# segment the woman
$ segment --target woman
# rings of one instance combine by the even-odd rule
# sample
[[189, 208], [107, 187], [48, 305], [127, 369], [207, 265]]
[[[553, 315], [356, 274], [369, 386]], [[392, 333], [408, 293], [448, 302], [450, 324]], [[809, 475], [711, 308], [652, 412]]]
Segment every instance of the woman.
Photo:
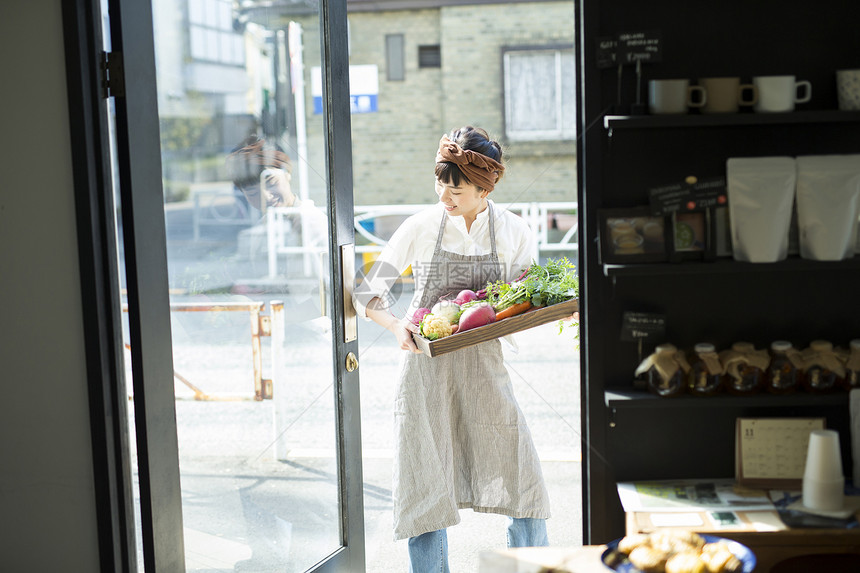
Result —
[[409, 314], [419, 307], [430, 307], [443, 296], [482, 287], [489, 281], [512, 280], [530, 265], [535, 237], [523, 219], [498, 207], [488, 197], [504, 172], [501, 147], [481, 129], [469, 126], [455, 130], [441, 139], [436, 158], [436, 192], [440, 203], [408, 218], [394, 234], [364, 282], [355, 290], [358, 312], [391, 331], [406, 353], [395, 398], [394, 539], [409, 538], [410, 572], [448, 571], [446, 528], [459, 523], [459, 509], [508, 515], [508, 547], [548, 545], [545, 520], [550, 516], [548, 497], [532, 438], [515, 398], [498, 339], [432, 358], [423, 355], [413, 342], [412, 333], [418, 329], [407, 320], [391, 315], [385, 297], [399, 274], [411, 264], [416, 286]]

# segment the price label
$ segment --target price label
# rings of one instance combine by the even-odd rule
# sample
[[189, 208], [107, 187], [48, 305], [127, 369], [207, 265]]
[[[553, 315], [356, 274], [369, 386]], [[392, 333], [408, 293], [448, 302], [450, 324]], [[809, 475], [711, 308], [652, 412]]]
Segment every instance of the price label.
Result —
[[597, 40], [597, 65], [598, 69], [602, 69], [616, 67], [617, 51], [618, 43], [616, 37], [604, 37]]
[[622, 321], [621, 336], [621, 341], [660, 340], [665, 340], [666, 322], [666, 317], [662, 314], [638, 312], [629, 311], [623, 313]]
[[659, 62], [662, 61], [661, 33], [658, 31], [643, 31], [641, 32], [631, 32], [619, 34], [617, 40], [617, 62], [623, 64], [635, 63], [640, 60], [643, 63]]
[[725, 206], [727, 202], [726, 177], [715, 177], [707, 179], [690, 178], [680, 183], [653, 188], [649, 190], [649, 200], [651, 215], [660, 216], [677, 212], [684, 212], [701, 211], [710, 207]]

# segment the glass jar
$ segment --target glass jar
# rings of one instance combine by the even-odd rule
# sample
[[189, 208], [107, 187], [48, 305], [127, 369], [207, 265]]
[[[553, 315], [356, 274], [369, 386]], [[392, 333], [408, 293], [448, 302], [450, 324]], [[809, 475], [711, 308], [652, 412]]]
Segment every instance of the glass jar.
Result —
[[654, 353], [641, 363], [637, 370], [635, 375], [645, 374], [647, 386], [650, 392], [662, 397], [672, 397], [681, 395], [685, 392], [686, 384], [686, 377], [689, 370], [689, 366], [683, 353], [679, 351], [674, 344], [661, 344], [656, 347]]
[[721, 392], [723, 383], [723, 369], [714, 345], [710, 343], [699, 343], [694, 346], [690, 361], [690, 368], [687, 388], [691, 394], [701, 396], [712, 396]]
[[787, 394], [795, 392], [800, 384], [802, 361], [801, 363], [799, 351], [788, 341], [774, 341], [771, 345], [771, 360], [765, 374], [765, 382], [767, 391], [774, 394]]
[[845, 372], [844, 366], [835, 353], [831, 343], [824, 340], [813, 340], [803, 354], [803, 385], [809, 392], [818, 393], [830, 393], [843, 388]]
[[764, 385], [764, 373], [770, 362], [769, 356], [765, 350], [756, 350], [752, 343], [744, 342], [735, 342], [730, 349], [721, 353], [720, 357], [725, 373], [724, 384], [728, 392], [737, 395], [747, 395], [760, 392]]
[[853, 339], [849, 345], [849, 353], [847, 357], [844, 384], [845, 388], [849, 390], [860, 388], [860, 339]]

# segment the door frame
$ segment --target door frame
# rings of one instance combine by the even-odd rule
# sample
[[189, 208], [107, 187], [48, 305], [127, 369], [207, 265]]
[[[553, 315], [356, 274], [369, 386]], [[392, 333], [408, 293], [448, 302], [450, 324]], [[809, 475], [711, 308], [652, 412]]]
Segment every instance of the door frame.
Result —
[[[150, 2], [135, 0], [109, 0], [111, 54], [122, 56], [118, 77], [123, 91], [114, 95], [117, 142], [117, 176], [119, 183], [133, 383], [144, 565], [145, 571], [178, 573], [185, 570], [182, 511], [174, 389], [160, 141], [153, 31], [153, 16]], [[122, 316], [119, 286], [106, 100], [101, 92], [105, 74], [102, 68], [101, 6], [99, 0], [71, 0], [63, 4], [76, 202], [90, 396], [101, 564], [104, 571], [136, 571], [133, 501], [122, 346]], [[324, 572], [335, 571], [364, 572], [365, 563], [358, 369], [348, 373], [345, 367], [348, 353], [358, 354], [358, 340], [346, 341], [346, 309], [351, 307], [350, 293], [353, 276], [343, 276], [355, 263], [343, 256], [354, 242], [346, 0], [322, 0], [320, 10], [326, 161], [328, 181], [330, 270], [332, 279], [328, 300], [332, 310], [334, 339], [333, 360], [341, 531], [341, 547], [310, 570]]]

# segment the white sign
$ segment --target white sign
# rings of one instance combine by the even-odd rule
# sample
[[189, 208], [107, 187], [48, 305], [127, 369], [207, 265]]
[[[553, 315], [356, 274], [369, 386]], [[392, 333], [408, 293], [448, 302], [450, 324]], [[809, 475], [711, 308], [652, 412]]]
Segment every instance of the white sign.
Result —
[[[349, 70], [350, 99], [351, 113], [369, 113], [377, 111], [378, 85], [378, 67], [374, 65], [350, 65]], [[311, 70], [311, 85], [314, 108], [314, 114], [321, 114], [323, 110], [321, 69], [318, 65]]]

